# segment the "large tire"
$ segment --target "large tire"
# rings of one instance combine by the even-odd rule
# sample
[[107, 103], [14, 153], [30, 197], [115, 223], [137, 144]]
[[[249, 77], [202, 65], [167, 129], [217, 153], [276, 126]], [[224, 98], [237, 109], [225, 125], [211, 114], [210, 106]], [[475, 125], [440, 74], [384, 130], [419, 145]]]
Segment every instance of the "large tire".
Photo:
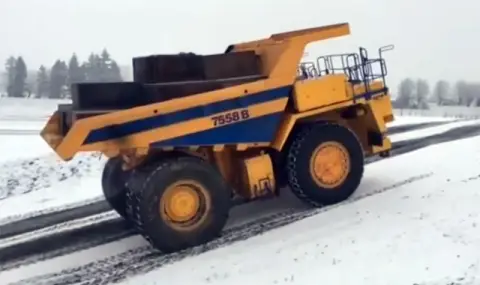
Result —
[[[297, 197], [307, 203], [316, 207], [338, 203], [345, 200], [353, 194], [360, 184], [364, 170], [364, 155], [362, 146], [355, 134], [347, 128], [337, 124], [329, 123], [317, 123], [304, 126], [294, 136], [293, 141], [288, 150], [287, 175], [290, 188]], [[333, 157], [325, 158], [326, 154], [333, 154]], [[334, 167], [326, 171], [330, 166]]]
[[109, 205], [121, 216], [125, 218], [127, 217], [126, 212], [126, 190], [127, 192], [126, 182], [130, 173], [129, 171], [122, 171], [122, 159], [119, 157], [115, 157], [109, 159], [106, 163], [102, 175], [102, 188], [104, 196]]
[[[229, 212], [231, 205], [231, 189], [218, 171], [210, 164], [198, 158], [186, 156], [181, 157], [161, 159], [156, 166], [149, 171], [134, 171], [128, 183], [127, 200], [127, 211], [129, 218], [135, 225], [138, 231], [156, 248], [165, 253], [175, 252], [187, 248], [203, 244], [217, 237], [227, 222]], [[182, 194], [185, 203], [180, 202]], [[179, 197], [176, 204], [174, 197]]]

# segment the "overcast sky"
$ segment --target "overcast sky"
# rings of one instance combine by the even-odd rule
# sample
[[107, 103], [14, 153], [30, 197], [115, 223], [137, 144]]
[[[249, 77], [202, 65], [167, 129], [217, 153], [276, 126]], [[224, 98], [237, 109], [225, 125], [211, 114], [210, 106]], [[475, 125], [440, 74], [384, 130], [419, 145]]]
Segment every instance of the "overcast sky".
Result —
[[309, 46], [310, 54], [320, 55], [324, 53], [348, 52], [362, 45], [370, 49], [370, 55], [374, 55], [376, 47], [387, 44], [395, 44], [396, 49], [387, 55], [390, 78], [395, 85], [402, 78], [407, 76], [427, 78], [430, 82], [443, 77], [452, 81], [458, 79], [477, 80], [480, 73], [480, 61], [478, 57], [480, 50], [480, 1], [476, 0], [311, 0], [182, 0], [171, 1], [165, 0], [0, 0], [0, 60], [4, 61], [9, 55], [24, 56], [29, 69], [36, 69], [42, 64], [50, 65], [59, 57], [67, 60], [74, 51], [84, 60], [91, 51], [99, 51], [105, 46], [120, 64], [129, 65], [133, 56], [161, 53], [177, 53], [181, 51], [192, 51], [200, 53], [212, 53], [223, 52], [227, 44], [265, 37], [273, 33], [341, 22], [351, 23], [352, 36]]

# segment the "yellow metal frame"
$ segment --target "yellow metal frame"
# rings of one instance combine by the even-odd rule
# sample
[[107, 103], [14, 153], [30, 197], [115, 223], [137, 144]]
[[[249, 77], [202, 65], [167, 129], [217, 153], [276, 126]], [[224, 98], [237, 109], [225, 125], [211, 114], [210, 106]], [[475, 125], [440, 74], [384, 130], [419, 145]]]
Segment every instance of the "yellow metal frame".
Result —
[[[393, 121], [393, 110], [390, 97], [380, 91], [384, 90], [383, 82], [375, 82], [370, 84], [370, 93], [380, 92], [369, 100], [364, 97], [359, 97], [354, 100], [352, 99], [366, 93], [365, 86], [359, 85], [352, 88], [346, 80], [344, 75], [327, 75], [320, 79], [314, 80], [299, 81], [295, 83], [294, 88], [296, 94], [293, 96], [298, 103], [300, 97], [304, 97], [304, 102], [294, 104], [299, 105], [306, 106], [303, 112], [294, 112], [286, 114], [281, 123], [275, 139], [272, 144], [272, 147], [278, 150], [282, 149], [297, 121], [307, 118], [314, 118], [328, 114], [337, 111], [341, 111], [353, 106], [361, 106], [362, 109], [368, 111], [365, 117], [366, 121], [361, 121], [362, 128], [368, 128], [379, 133], [386, 133], [386, 123]], [[390, 148], [390, 141], [386, 136], [383, 148], [376, 147], [371, 153], [376, 153]], [[320, 107], [314, 108], [307, 108], [311, 105]], [[340, 119], [336, 116], [335, 119]]]
[[350, 27], [348, 23], [340, 23], [338, 24], [318, 27], [282, 33], [274, 34], [269, 38], [260, 40], [247, 42], [234, 45], [233, 52], [252, 50], [261, 55], [264, 71], [264, 75], [273, 78], [281, 78], [285, 84], [291, 84], [295, 81], [298, 64], [303, 56], [305, 47], [309, 43], [325, 40], [332, 38], [349, 35], [350, 33]]

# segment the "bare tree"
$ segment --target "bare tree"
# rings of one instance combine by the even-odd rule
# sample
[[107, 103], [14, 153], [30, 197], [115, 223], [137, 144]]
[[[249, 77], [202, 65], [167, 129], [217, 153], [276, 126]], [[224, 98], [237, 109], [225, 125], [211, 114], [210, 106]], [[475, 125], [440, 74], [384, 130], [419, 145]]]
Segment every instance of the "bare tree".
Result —
[[406, 78], [400, 82], [398, 90], [398, 95], [396, 99], [396, 104], [398, 108], [406, 108], [411, 107], [412, 103], [412, 99], [414, 98], [415, 84], [415, 83], [412, 79], [408, 78]]
[[423, 79], [418, 79], [416, 83], [416, 98], [415, 103], [416, 107], [422, 109], [426, 109], [428, 108], [427, 99], [430, 92], [430, 90], [429, 85], [427, 81]]
[[435, 83], [434, 90], [433, 89], [432, 97], [435, 103], [439, 105], [444, 105], [450, 96], [450, 87], [449, 83], [445, 80], [440, 80]]
[[455, 92], [456, 96], [458, 99], [458, 103], [459, 105], [468, 106], [472, 99], [474, 98], [471, 98], [470, 90], [468, 83], [462, 80], [455, 83]]

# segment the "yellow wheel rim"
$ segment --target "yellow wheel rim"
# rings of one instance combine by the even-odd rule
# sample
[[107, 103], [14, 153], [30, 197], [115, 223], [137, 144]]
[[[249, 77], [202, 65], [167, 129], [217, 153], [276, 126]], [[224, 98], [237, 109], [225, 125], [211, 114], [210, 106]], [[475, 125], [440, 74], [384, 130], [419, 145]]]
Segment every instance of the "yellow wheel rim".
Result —
[[167, 221], [171, 226], [180, 229], [186, 229], [194, 227], [200, 223], [205, 216], [206, 211], [210, 208], [210, 200], [206, 190], [203, 186], [195, 181], [180, 181], [169, 186], [165, 191], [160, 201], [160, 214], [163, 220]]
[[319, 187], [330, 189], [335, 188], [344, 183], [350, 171], [350, 160], [348, 151], [342, 144], [335, 142], [326, 142], [319, 145], [314, 151], [310, 161], [310, 172], [313, 179]]

